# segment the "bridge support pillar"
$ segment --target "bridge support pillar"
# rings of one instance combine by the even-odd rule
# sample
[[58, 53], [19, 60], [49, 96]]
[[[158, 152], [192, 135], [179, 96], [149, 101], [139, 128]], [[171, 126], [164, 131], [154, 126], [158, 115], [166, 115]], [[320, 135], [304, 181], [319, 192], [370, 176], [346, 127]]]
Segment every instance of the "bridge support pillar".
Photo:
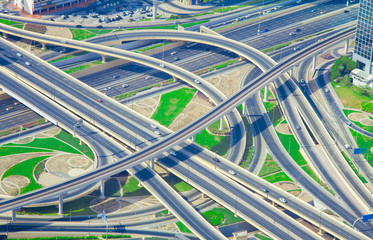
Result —
[[290, 68], [290, 73], [289, 74], [292, 79], [293, 73], [293, 68]]
[[83, 145], [82, 139], [81, 141], [79, 138], [80, 143], [79, 141], [79, 145]]
[[237, 240], [238, 238], [237, 237], [237, 233], [233, 233], [233, 240]]
[[106, 63], [106, 56], [105, 55], [101, 55], [102, 59], [102, 63]]
[[345, 47], [344, 51], [345, 49], [344, 53], [347, 54], [348, 52], [349, 43], [349, 39], [347, 38], [345, 41]]
[[242, 115], [245, 116], [246, 114], [246, 102], [245, 100], [242, 104]]
[[154, 161], [155, 161], [154, 157], [150, 159], [150, 165], [151, 169], [155, 170], [154, 169]]
[[4, 38], [6, 39], [8, 35], [7, 33], [3, 33]]
[[219, 132], [220, 131], [222, 131], [224, 127], [224, 119], [223, 116], [220, 120]]
[[316, 68], [316, 55], [314, 55], [313, 58], [313, 62], [312, 69], [315, 70]]
[[63, 194], [59, 195], [59, 202], [58, 209], [59, 209], [58, 213], [59, 215], [63, 215], [64, 214], [63, 209], [63, 195], [61, 195]]
[[100, 180], [100, 198], [103, 199], [105, 198], [105, 181], [104, 180]]
[[268, 85], [266, 85], [265, 88], [264, 97], [263, 101], [266, 102], [268, 101]]
[[45, 50], [46, 48], [46, 43], [41, 42], [43, 43], [41, 43], [42, 46], [42, 50]]
[[244, 57], [240, 56], [239, 55], [238, 61], [243, 61], [244, 59]]
[[195, 136], [194, 134], [191, 138], [192, 142], [195, 142]]
[[207, 198], [207, 196], [203, 191], [201, 197], [203, 198]]
[[157, 15], [157, 5], [153, 0], [153, 13], [152, 20], [155, 20]]
[[12, 216], [11, 220], [14, 221], [16, 221], [16, 210], [12, 210]]

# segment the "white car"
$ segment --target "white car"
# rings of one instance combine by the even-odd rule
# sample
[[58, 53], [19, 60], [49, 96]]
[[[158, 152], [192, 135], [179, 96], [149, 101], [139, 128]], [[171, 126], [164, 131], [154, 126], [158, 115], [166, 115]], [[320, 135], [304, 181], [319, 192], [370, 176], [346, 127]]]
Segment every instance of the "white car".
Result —
[[155, 124], [151, 124], [151, 126], [153, 129], [157, 129], [157, 125]]
[[69, 43], [65, 40], [61, 40], [60, 43], [68, 44], [66, 43]]
[[125, 83], [125, 84], [122, 85], [123, 88], [127, 88], [129, 85]]
[[151, 79], [152, 77], [148, 75], [148, 76], [145, 77], [145, 79]]
[[176, 156], [176, 152], [171, 150], [172, 151], [169, 151], [170, 154], [174, 156]]
[[229, 170], [228, 172], [233, 175], [236, 175], [236, 172], [232, 170]]
[[22, 53], [18, 52], [15, 54], [19, 57], [22, 57], [23, 56]]
[[193, 81], [198, 84], [200, 84], [200, 81], [196, 79]]
[[154, 134], [161, 135], [160, 131], [157, 130], [153, 132], [156, 133]]
[[177, 53], [178, 52], [175, 51], [171, 52], [171, 55], [173, 55]]
[[164, 64], [160, 64], [160, 67], [164, 68], [165, 67]]
[[289, 36], [295, 35], [295, 32], [291, 32], [290, 31]]
[[299, 130], [301, 129], [299, 125], [295, 125], [296, 129]]
[[284, 203], [287, 203], [287, 200], [283, 198], [279, 198], [280, 201]]
[[327, 88], [325, 88], [325, 92], [328, 93], [331, 91]]
[[28, 67], [29, 65], [30, 67], [31, 63], [27, 61], [25, 63]]

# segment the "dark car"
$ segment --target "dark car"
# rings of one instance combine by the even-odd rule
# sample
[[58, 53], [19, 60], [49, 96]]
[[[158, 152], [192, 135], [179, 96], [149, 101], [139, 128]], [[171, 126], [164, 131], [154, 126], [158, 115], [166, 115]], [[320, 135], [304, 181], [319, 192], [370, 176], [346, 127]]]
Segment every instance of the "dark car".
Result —
[[102, 25], [98, 25], [97, 28], [103, 28], [103, 26]]
[[213, 161], [218, 162], [220, 162], [218, 158], [213, 158]]
[[298, 28], [294, 31], [299, 32], [302, 30]]
[[76, 25], [76, 28], [82, 28], [82, 25]]
[[264, 29], [263, 32], [268, 32], [270, 30], [268, 29]]

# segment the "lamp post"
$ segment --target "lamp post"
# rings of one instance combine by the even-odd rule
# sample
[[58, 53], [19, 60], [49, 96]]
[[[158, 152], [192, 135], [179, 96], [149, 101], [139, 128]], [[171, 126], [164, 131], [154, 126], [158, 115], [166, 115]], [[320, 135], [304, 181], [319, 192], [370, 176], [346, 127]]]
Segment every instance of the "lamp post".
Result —
[[76, 130], [77, 126], [80, 126], [78, 125], [84, 122], [82, 121], [84, 120], [80, 119], [74, 124], [73, 131], [73, 137], [76, 137]]

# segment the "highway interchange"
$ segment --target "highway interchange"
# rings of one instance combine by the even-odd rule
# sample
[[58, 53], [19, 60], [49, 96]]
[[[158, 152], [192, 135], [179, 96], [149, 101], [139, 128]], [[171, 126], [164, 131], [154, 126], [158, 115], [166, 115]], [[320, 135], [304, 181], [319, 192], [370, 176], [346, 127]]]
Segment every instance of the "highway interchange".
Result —
[[[100, 118], [99, 114], [97, 113], [93, 113], [96, 115], [92, 115], [91, 119], [93, 123], [98, 122], [98, 118]], [[142, 136], [146, 136], [148, 138], [147, 142], [152, 142], [152, 139], [155, 139], [152, 136], [144, 132], [145, 133], [141, 133]], [[50, 87], [53, 85], [50, 85], [49, 88], [47, 86], [45, 89], [48, 93], [53, 93], [55, 90], [55, 88]], [[138, 147], [142, 147], [141, 144], [144, 144], [144, 138], [143, 140], [139, 140], [136, 145], [138, 145]], [[127, 139], [128, 142], [128, 138], [125, 137], [127, 136], [124, 132], [123, 134], [119, 134], [121, 139]], [[64, 100], [61, 96], [60, 99], [65, 101], [67, 102], [71, 101], [70, 100], [66, 98]], [[288, 234], [289, 233], [284, 233], [285, 235], [278, 235], [279, 237], [284, 238], [286, 234]], [[209, 177], [219, 176], [217, 173], [214, 174]], [[57, 84], [55, 82], [55, 84], [57, 88], [62, 87]], [[215, 180], [217, 181], [220, 179], [224, 179], [222, 176]], [[48, 72], [45, 72], [42, 74], [39, 75], [42, 76], [44, 74], [48, 74]], [[179, 164], [176, 166], [181, 167], [183, 166], [178, 166], [183, 164]], [[49, 71], [51, 70], [45, 69], [45, 71]], [[91, 97], [91, 99], [95, 99], [95, 97]], [[185, 168], [184, 170], [184, 174], [186, 172]], [[294, 230], [295, 235], [296, 234], [296, 230]], [[158, 155], [158, 153], [156, 154], [152, 154], [154, 155]], [[277, 234], [281, 234], [279, 231]], [[204, 125], [204, 126], [208, 124], [209, 123], [205, 124]], [[149, 124], [147, 126], [149, 129]], [[79, 111], [82, 111], [80, 108]], [[3, 65], [7, 65], [6, 63]], [[106, 100], [104, 103], [106, 104]], [[136, 132], [134, 131], [132, 130], [132, 132]], [[132, 137], [132, 141], [134, 141], [133, 139]], [[213, 120], [209, 121], [212, 122]], [[49, 94], [47, 95], [51, 96]], [[87, 117], [89, 115], [88, 113]], [[62, 122], [63, 121], [59, 122], [62, 123]], [[145, 125], [142, 126], [145, 127]], [[197, 168], [197, 167], [198, 166], [194, 167]], [[244, 196], [241, 197], [244, 198]], [[93, 100], [88, 100], [91, 101]], [[93, 103], [96, 104], [98, 103]], [[182, 146], [184, 145], [179, 145]], [[183, 148], [186, 149], [188, 148]], [[192, 152], [194, 151], [189, 151]], [[177, 170], [180, 171], [182, 170]], [[171, 65], [170, 67], [172, 67]], [[30, 77], [29, 75], [28, 77]], [[259, 88], [258, 86], [257, 88]], [[56, 92], [58, 92], [57, 90]], [[56, 97], [55, 95], [54, 97]], [[53, 98], [52, 96], [51, 98]], [[59, 98], [58, 96], [57, 98]], [[166, 131], [165, 133], [167, 133]], [[173, 136], [175, 136], [174, 134]], [[173, 145], [175, 145], [174, 143]], [[114, 150], [113, 152], [115, 152]], [[263, 84], [262, 85], [263, 87]], [[91, 111], [92, 113], [92, 110]], [[128, 126], [127, 127], [128, 129]], [[178, 153], [179, 155], [179, 152]]]

